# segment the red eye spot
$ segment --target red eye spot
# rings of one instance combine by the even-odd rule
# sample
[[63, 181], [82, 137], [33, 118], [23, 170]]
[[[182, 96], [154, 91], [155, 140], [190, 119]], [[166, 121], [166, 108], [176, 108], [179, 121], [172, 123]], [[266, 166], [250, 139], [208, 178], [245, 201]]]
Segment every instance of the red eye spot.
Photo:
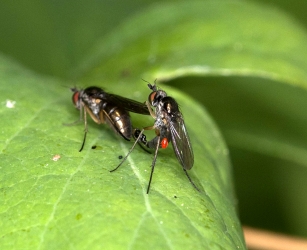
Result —
[[73, 102], [77, 107], [77, 104], [79, 100], [79, 92], [78, 91], [74, 93], [72, 97]]
[[168, 144], [168, 142], [167, 138], [163, 138], [161, 142], [161, 148], [165, 148], [163, 149], [167, 148]]
[[152, 104], [156, 96], [156, 91], [155, 91], [151, 93], [148, 98], [149, 102]]

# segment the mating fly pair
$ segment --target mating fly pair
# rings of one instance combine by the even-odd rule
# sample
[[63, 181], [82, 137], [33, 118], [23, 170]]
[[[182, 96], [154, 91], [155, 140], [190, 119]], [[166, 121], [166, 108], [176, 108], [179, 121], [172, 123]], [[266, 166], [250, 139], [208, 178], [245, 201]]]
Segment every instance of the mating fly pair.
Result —
[[[83, 142], [80, 151], [82, 150], [86, 139], [87, 129], [87, 121], [86, 117], [87, 113], [98, 124], [106, 123], [116, 132], [120, 134], [125, 140], [130, 140], [133, 135], [135, 142], [128, 153], [117, 167], [109, 172], [117, 170], [127, 158], [133, 150], [137, 143], [141, 144], [151, 149], [155, 149], [155, 154], [151, 166], [152, 168], [148, 185], [147, 193], [149, 193], [151, 183], [159, 148], [166, 148], [171, 141], [174, 152], [184, 171], [189, 180], [195, 189], [199, 190], [186, 172], [193, 167], [194, 161], [194, 157], [191, 145], [181, 112], [176, 101], [171, 97], [167, 96], [165, 91], [157, 89], [156, 85], [147, 84], [152, 91], [145, 104], [140, 103], [133, 100], [116, 95], [107, 93], [100, 88], [96, 87], [90, 87], [83, 90], [71, 89], [74, 93], [72, 98], [76, 108], [80, 110], [80, 120], [84, 119], [85, 131]], [[145, 115], [150, 115], [154, 118], [155, 122], [153, 126], [145, 127], [141, 130], [137, 129], [133, 129], [128, 111]], [[151, 130], [155, 128], [156, 136], [153, 140], [147, 141], [146, 136], [143, 134], [144, 130]], [[152, 111], [151, 105], [155, 109]]]

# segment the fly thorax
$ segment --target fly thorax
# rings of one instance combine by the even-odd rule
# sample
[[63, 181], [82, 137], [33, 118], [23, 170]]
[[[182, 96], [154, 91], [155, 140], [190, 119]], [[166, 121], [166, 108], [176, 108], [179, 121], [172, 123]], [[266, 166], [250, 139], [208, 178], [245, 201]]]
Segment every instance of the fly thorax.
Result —
[[158, 105], [155, 112], [156, 113], [156, 117], [155, 126], [157, 128], [162, 128], [160, 127], [164, 126], [164, 115], [161, 109], [161, 105]]
[[164, 126], [164, 123], [162, 119], [156, 119], [155, 123], [155, 127], [158, 128], [160, 128]]
[[99, 99], [97, 99], [93, 98], [92, 100], [91, 98], [91, 103], [90, 107], [93, 113], [93, 114], [98, 115], [98, 112], [99, 114], [101, 108], [100, 107], [101, 100]]

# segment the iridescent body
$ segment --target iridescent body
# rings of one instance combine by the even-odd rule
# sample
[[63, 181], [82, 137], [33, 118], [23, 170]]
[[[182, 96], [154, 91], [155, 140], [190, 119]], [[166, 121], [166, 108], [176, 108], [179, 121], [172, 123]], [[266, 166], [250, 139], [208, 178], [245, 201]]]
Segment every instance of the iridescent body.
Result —
[[[152, 91], [150, 94], [146, 103], [150, 114], [154, 119], [155, 121], [153, 126], [145, 127], [141, 130], [135, 129], [134, 136], [136, 141], [122, 162], [114, 169], [111, 172], [116, 170], [126, 159], [132, 151], [137, 142], [140, 142], [144, 145], [149, 148], [155, 149], [155, 155], [151, 167], [152, 167], [149, 181], [147, 189], [147, 193], [149, 193], [150, 187], [159, 148], [166, 148], [171, 141], [173, 150], [185, 173], [189, 180], [196, 190], [199, 190], [186, 171], [189, 170], [193, 167], [194, 161], [194, 157], [192, 148], [188, 134], [185, 125], [183, 117], [179, 109], [179, 107], [175, 99], [167, 95], [165, 91], [157, 89], [156, 85], [147, 84]], [[154, 129], [156, 133], [156, 137], [149, 141], [147, 141], [146, 136], [143, 134], [144, 130], [149, 130]], [[151, 107], [154, 107], [153, 111]]]
[[105, 92], [104, 90], [98, 87], [88, 87], [88, 88], [79, 90], [75, 88], [71, 89], [74, 93], [72, 97], [73, 102], [76, 108], [80, 110], [80, 120], [84, 119], [85, 129], [85, 133], [83, 143], [81, 147], [80, 152], [82, 150], [85, 142], [87, 130], [87, 113], [97, 124], [106, 124], [125, 139], [130, 140], [133, 134], [133, 129], [130, 117], [129, 112], [130, 111], [137, 113], [148, 115], [149, 113], [148, 109], [146, 105], [127, 98]]

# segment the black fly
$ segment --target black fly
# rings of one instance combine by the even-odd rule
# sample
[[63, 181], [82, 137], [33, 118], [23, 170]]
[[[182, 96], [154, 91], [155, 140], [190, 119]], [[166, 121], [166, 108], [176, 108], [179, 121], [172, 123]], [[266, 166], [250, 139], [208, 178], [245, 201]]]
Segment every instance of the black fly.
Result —
[[79, 90], [75, 88], [70, 89], [74, 92], [72, 98], [74, 104], [76, 108], [80, 110], [80, 119], [74, 123], [70, 124], [69, 125], [75, 124], [77, 122], [84, 120], [85, 131], [82, 145], [79, 151], [82, 151], [85, 143], [87, 131], [88, 131], [87, 124], [87, 114], [91, 115], [90, 116], [96, 123], [101, 124], [105, 123], [109, 125], [115, 132], [120, 134], [123, 138], [129, 141], [133, 135], [134, 131], [132, 125], [129, 114], [129, 111], [141, 114], [148, 115], [150, 114], [148, 109], [146, 105], [130, 99], [113, 94], [107, 93], [102, 89], [98, 87], [88, 87], [88, 88]]
[[[155, 149], [155, 155], [151, 167], [152, 167], [149, 181], [147, 189], [147, 195], [149, 192], [151, 183], [155, 165], [159, 148], [166, 148], [171, 141], [174, 152], [184, 171], [187, 177], [196, 190], [199, 190], [186, 171], [189, 170], [193, 167], [194, 161], [194, 157], [192, 148], [188, 134], [185, 125], [184, 120], [177, 103], [174, 98], [167, 96], [166, 92], [162, 90], [158, 90], [155, 84], [151, 85], [149, 82], [148, 86], [150, 90], [152, 90], [146, 102], [147, 107], [150, 114], [155, 120], [154, 126], [145, 127], [141, 130], [135, 130], [134, 135], [136, 141], [128, 153], [119, 165], [110, 172], [112, 172], [119, 168], [121, 165], [127, 158], [133, 150], [137, 142], [140, 142], [144, 145], [149, 148]], [[143, 134], [144, 130], [150, 130], [155, 128], [156, 136], [153, 140], [147, 141], [146, 136]], [[151, 105], [154, 109], [154, 112], [151, 107]]]

